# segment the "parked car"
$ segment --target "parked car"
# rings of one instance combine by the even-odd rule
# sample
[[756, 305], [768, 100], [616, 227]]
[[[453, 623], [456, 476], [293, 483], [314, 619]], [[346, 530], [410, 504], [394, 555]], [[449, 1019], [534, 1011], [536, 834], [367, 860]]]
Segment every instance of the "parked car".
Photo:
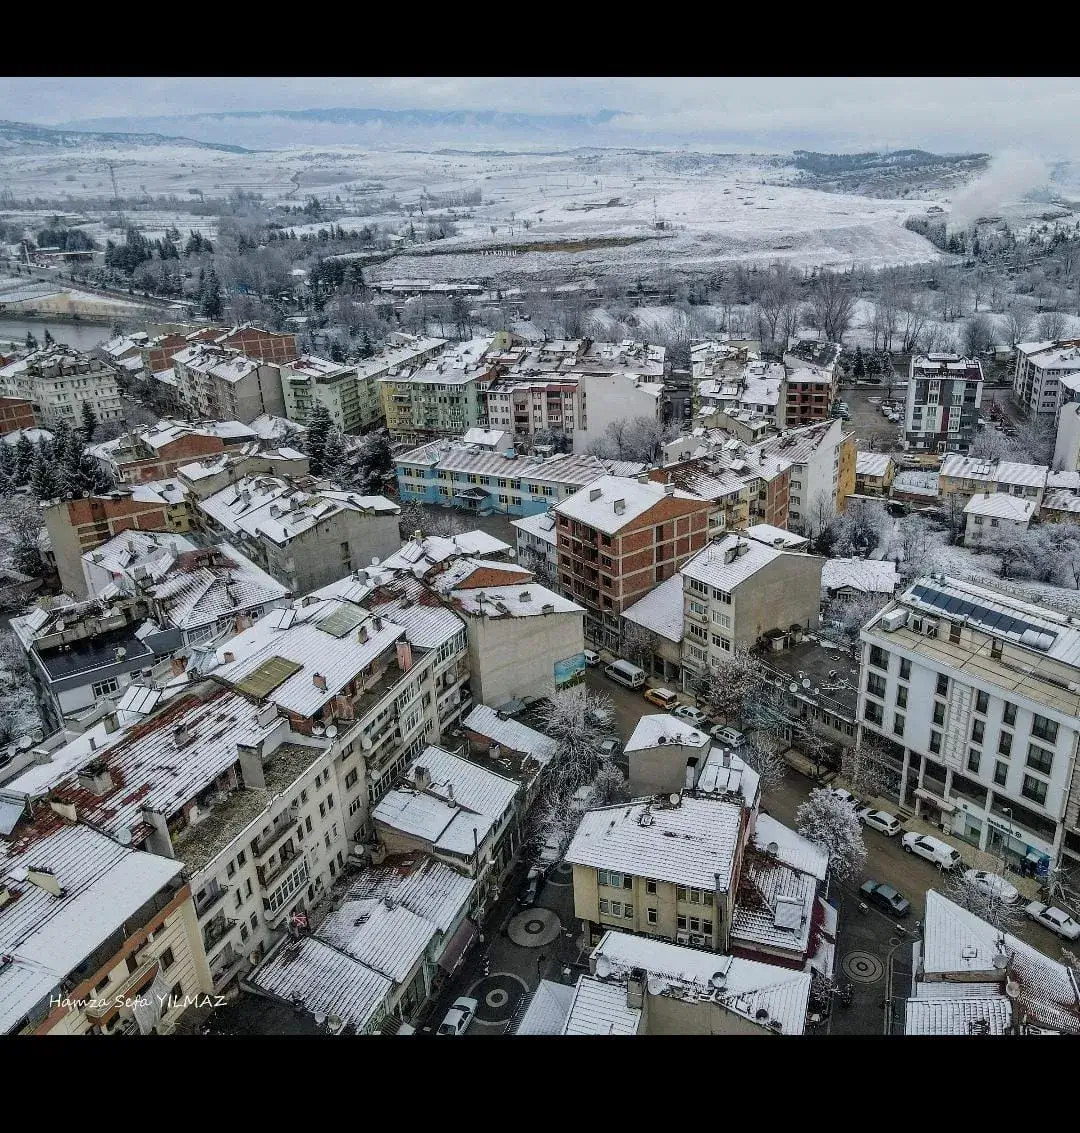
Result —
[[857, 816], [860, 822], [867, 826], [877, 830], [889, 837], [894, 836], [901, 831], [902, 827], [900, 820], [894, 815], [886, 811], [864, 808], [859, 811]]
[[730, 747], [737, 748], [741, 746], [744, 740], [743, 733], [728, 725], [716, 725], [709, 730], [709, 734], [712, 739], [720, 743]]
[[1039, 901], [1033, 901], [1025, 906], [1025, 914], [1031, 919], [1043, 925], [1060, 936], [1071, 941], [1080, 937], [1080, 924], [1065, 912], [1055, 907], [1049, 907]]
[[600, 659], [598, 654], [596, 652], [586, 649], [584, 653], [585, 662], [588, 667], [593, 667], [597, 665]]
[[454, 1003], [439, 1026], [436, 1033], [438, 1036], [447, 1035], [456, 1036], [464, 1033], [475, 1016], [478, 1009], [478, 1002], [475, 998], [459, 997]]
[[936, 865], [944, 871], [957, 869], [962, 863], [959, 851], [941, 840], [928, 835], [909, 832], [902, 837], [902, 846], [904, 851], [920, 856]]
[[830, 793], [838, 799], [849, 804], [854, 808], [859, 809], [861, 804], [857, 798], [847, 790], [840, 788], [830, 788]]
[[607, 737], [599, 743], [598, 748], [602, 756], [606, 758], [612, 758], [622, 752], [622, 745], [619, 739], [615, 737]]
[[544, 882], [544, 871], [537, 867], [532, 867], [528, 872], [525, 883], [518, 895], [518, 903], [527, 908], [533, 906], [538, 899]]
[[681, 719], [684, 719], [700, 728], [706, 721], [705, 713], [696, 707], [688, 705], [681, 705], [672, 711], [672, 715]]
[[861, 885], [859, 892], [863, 901], [878, 908], [887, 913], [902, 918], [907, 916], [910, 911], [910, 902], [899, 893], [893, 886], [872, 880], [868, 880]]
[[678, 705], [678, 699], [676, 694], [670, 690], [663, 688], [654, 688], [645, 690], [644, 696], [647, 701], [652, 704], [665, 710], [670, 710]]
[[1019, 891], [1000, 875], [979, 870], [969, 869], [963, 874], [964, 880], [988, 894], [998, 899], [1005, 904], [1015, 904], [1019, 899]]

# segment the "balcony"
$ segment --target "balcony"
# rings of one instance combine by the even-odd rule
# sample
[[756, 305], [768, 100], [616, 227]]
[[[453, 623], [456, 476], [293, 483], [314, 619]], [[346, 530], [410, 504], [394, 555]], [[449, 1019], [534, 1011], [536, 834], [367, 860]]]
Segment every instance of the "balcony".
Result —
[[201, 902], [195, 901], [195, 909], [197, 917], [201, 919], [219, 904], [229, 889], [229, 885], [224, 885], [219, 887], [216, 891], [206, 896]]
[[125, 1000], [144, 990], [151, 983], [159, 968], [159, 960], [155, 957], [147, 957], [136, 968], [117, 988], [115, 992], [108, 995], [96, 996], [95, 1000], [100, 1006], [86, 1008], [87, 1018], [95, 1021], [117, 1009], [117, 1002]]
[[229, 955], [223, 955], [221, 963], [212, 973], [212, 984], [214, 993], [220, 993], [239, 973], [245, 962], [246, 956], [240, 952]]
[[272, 869], [268, 870], [263, 867], [257, 868], [260, 885], [265, 889], [271, 888], [276, 881], [302, 857], [301, 851], [292, 848], [291, 852], [282, 851], [282, 855], [277, 865]]
[[226, 917], [220, 913], [204, 927], [204, 949], [208, 951], [230, 931], [238, 923], [235, 919]]
[[264, 859], [283, 839], [293, 832], [298, 824], [298, 816], [290, 809], [276, 820], [270, 832], [257, 838], [252, 841], [251, 847], [256, 860]]

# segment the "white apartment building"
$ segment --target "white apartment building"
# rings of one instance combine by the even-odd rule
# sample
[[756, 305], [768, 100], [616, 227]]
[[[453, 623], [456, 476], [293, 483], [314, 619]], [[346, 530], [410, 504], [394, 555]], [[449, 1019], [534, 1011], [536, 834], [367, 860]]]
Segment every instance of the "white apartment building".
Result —
[[99, 422], [123, 420], [124, 412], [115, 370], [97, 357], [57, 344], [35, 352], [0, 369], [0, 395], [23, 398], [32, 403], [37, 421], [44, 427], [53, 427], [62, 422], [81, 429], [83, 405], [89, 404]]
[[541, 560], [557, 575], [558, 560], [557, 555], [557, 537], [555, 516], [546, 511], [511, 521], [516, 531], [516, 552], [518, 560], [526, 565], [532, 560]]
[[1013, 382], [1013, 391], [1017, 400], [1028, 412], [1041, 416], [1048, 416], [1056, 413], [1063, 400], [1063, 381], [1069, 378], [1072, 385], [1080, 375], [1080, 339], [1019, 343], [1016, 347], [1016, 366]]
[[845, 498], [855, 489], [855, 465], [854, 432], [846, 429], [841, 419], [831, 419], [791, 429], [779, 436], [769, 438], [756, 447], [758, 452], [790, 463], [787, 508], [788, 524], [792, 530], [804, 533], [820, 526], [822, 514], [827, 518], [843, 510]]
[[1066, 858], [1071, 867], [1080, 862], [1080, 836], [1077, 832], [1079, 797], [1073, 784], [1080, 723], [1080, 631], [1072, 619], [959, 580], [939, 576], [918, 580], [864, 626], [858, 715], [860, 743], [874, 737], [898, 772], [900, 803], [939, 821], [953, 835], [1003, 857], [1013, 866], [1026, 859], [1037, 867]]

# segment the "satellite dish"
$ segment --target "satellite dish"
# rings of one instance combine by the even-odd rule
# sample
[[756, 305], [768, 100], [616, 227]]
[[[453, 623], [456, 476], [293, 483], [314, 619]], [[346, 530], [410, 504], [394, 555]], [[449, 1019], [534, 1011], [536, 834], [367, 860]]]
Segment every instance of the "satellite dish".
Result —
[[312, 725], [312, 734], [316, 736], [321, 736], [325, 734], [325, 729], [320, 725]]
[[35, 743], [39, 743], [43, 740], [44, 734], [42, 729], [38, 728], [31, 733], [31, 738]]
[[710, 985], [717, 989], [722, 989], [726, 987], [726, 983], [727, 977], [725, 971], [717, 971], [710, 977]]
[[681, 799], [681, 795], [677, 793], [672, 793], [669, 797], [669, 801], [672, 806], [678, 805]]
[[655, 976], [650, 976], [647, 983], [647, 987], [650, 995], [654, 996], [658, 996], [662, 994], [665, 986], [663, 980]]
[[602, 978], [611, 975], [612, 969], [611, 963], [605, 956], [601, 956], [597, 959], [596, 966], [596, 975]]
[[766, 845], [766, 850], [770, 855], [777, 856], [779, 849], [778, 842], [772, 841]]
[[802, 687], [805, 689], [809, 689], [812, 683], [810, 679], [808, 678], [802, 680]]
[[1010, 998], [1016, 999], [1019, 995], [1021, 990], [1021, 986], [1017, 981], [1011, 980], [1005, 984], [1005, 994]]
[[376, 568], [380, 562], [379, 556], [373, 556], [371, 560], [371, 565]]
[[799, 686], [796, 682], [792, 682], [789, 687], [789, 691], [794, 693], [798, 692]]
[[32, 746], [34, 741], [27, 735], [19, 738], [17, 745], [20, 751], [26, 751]]
[[117, 833], [116, 837], [118, 842], [122, 845], [128, 846], [132, 844], [133, 838], [131, 830], [127, 827], [122, 827]]
[[992, 959], [993, 967], [998, 970], [1006, 970], [1008, 963], [1008, 958], [1006, 955], [998, 953]]
[[325, 730], [326, 737], [332, 739], [338, 735], [338, 728], [334, 725], [330, 725]]
[[341, 1029], [342, 1025], [342, 1019], [335, 1014], [332, 1014], [327, 1017], [327, 1025], [331, 1031], [337, 1031]]

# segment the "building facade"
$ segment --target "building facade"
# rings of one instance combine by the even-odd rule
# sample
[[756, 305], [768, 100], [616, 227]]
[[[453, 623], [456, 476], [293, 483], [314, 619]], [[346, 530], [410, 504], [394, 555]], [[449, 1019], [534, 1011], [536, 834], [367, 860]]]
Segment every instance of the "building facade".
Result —
[[965, 358], [952, 354], [930, 354], [911, 358], [905, 406], [905, 450], [966, 453], [976, 436], [983, 390], [983, 374], [981, 364], [977, 359]]
[[99, 422], [123, 421], [123, 406], [114, 369], [99, 358], [61, 345], [52, 345], [0, 369], [0, 391], [4, 396], [30, 401], [36, 422], [48, 428], [64, 422], [75, 428], [82, 428], [83, 405], [88, 405]]

